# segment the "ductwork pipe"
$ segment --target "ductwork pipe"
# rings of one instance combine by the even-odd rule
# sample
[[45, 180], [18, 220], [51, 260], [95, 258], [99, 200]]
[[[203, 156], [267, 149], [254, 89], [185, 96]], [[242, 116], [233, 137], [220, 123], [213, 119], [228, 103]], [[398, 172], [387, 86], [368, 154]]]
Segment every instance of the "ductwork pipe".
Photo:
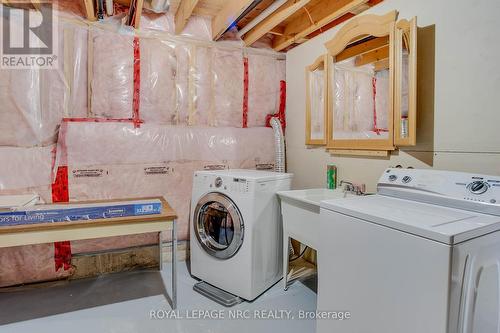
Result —
[[273, 13], [280, 7], [288, 1], [286, 0], [279, 0], [275, 1], [259, 15], [246, 25], [237, 33], [237, 36], [241, 38], [241, 37]]

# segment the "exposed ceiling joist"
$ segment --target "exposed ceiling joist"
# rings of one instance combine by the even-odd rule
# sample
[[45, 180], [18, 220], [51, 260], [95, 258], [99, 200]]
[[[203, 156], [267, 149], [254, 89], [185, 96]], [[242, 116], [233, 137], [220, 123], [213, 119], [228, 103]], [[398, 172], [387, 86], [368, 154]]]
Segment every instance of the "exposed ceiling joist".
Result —
[[389, 43], [389, 39], [388, 35], [387, 36], [374, 38], [352, 46], [347, 47], [347, 48], [336, 56], [336, 62], [341, 61], [355, 56], [364, 54], [371, 51], [379, 49], [388, 45]]
[[381, 60], [374, 63], [374, 69], [376, 72], [389, 69], [390, 65], [389, 57], [385, 59]]
[[267, 33], [269, 33], [273, 35], [275, 35], [282, 36], [284, 31], [284, 29], [279, 27], [276, 27], [274, 28]]
[[276, 51], [280, 51], [295, 43], [299, 43], [307, 37], [308, 35], [321, 28], [333, 21], [352, 11], [356, 11], [357, 8], [366, 4], [370, 0], [340, 0], [336, 1], [326, 0], [322, 0], [310, 8], [304, 7], [305, 11], [297, 17], [292, 20], [285, 26], [284, 35], [276, 38], [273, 43], [273, 47]]
[[140, 24], [142, 13], [143, 8], [144, 0], [136, 0], [136, 7], [134, 19], [134, 26], [137, 30], [138, 29], [140, 28]]
[[245, 35], [243, 39], [245, 43], [245, 45], [249, 46], [255, 42], [260, 38], [277, 26], [282, 22], [302, 8], [312, 0], [289, 0], [287, 2], [257, 25]]
[[383, 60], [389, 58], [389, 46], [387, 45], [382, 48], [370, 51], [370, 52], [357, 56], [355, 60], [355, 65], [357, 66], [361, 66], [372, 63], [375, 63]]
[[85, 9], [86, 18], [91, 21], [95, 21], [96, 19], [94, 7], [94, 4], [92, 0], [82, 0], [84, 11]]
[[234, 24], [237, 19], [253, 2], [253, 0], [231, 0], [226, 2], [225, 6], [221, 10], [218, 15], [215, 16], [212, 21], [212, 39], [217, 40], [230, 26]]
[[184, 0], [180, 2], [180, 3], [175, 14], [175, 32], [176, 34], [180, 34], [182, 32], [194, 10], [200, 0]]

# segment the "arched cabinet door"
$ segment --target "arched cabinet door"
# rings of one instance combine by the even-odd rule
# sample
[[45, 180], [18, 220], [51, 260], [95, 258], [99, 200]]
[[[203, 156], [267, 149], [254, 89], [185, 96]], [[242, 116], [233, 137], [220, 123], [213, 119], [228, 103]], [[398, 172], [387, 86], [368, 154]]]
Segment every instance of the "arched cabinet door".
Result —
[[408, 146], [414, 146], [416, 143], [417, 121], [417, 19], [415, 17], [410, 20], [402, 20], [398, 21], [395, 27], [395, 83], [394, 116], [394, 139], [395, 145], [399, 147]]
[[306, 86], [306, 122], [305, 141], [306, 145], [327, 145], [327, 124], [328, 102], [327, 90], [328, 83], [326, 55], [322, 55], [313, 63], [305, 68]]
[[[328, 108], [327, 149], [337, 151], [394, 151], [398, 145], [414, 145], [416, 109], [416, 19], [397, 21], [397, 11], [392, 11], [384, 15], [364, 15], [354, 18], [341, 28], [333, 38], [324, 45], [327, 49], [328, 89]], [[404, 69], [408, 72], [404, 75], [400, 72]], [[405, 92], [407, 97], [401, 97]]]

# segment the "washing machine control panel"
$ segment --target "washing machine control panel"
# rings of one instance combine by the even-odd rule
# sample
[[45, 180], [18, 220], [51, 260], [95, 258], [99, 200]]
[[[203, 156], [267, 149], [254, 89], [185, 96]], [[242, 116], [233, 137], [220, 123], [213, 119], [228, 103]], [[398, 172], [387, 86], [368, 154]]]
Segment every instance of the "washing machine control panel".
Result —
[[490, 187], [489, 183], [485, 181], [481, 181], [477, 180], [472, 182], [467, 185], [467, 188], [470, 192], [471, 193], [475, 195], [480, 195], [486, 192]]
[[238, 193], [247, 193], [249, 190], [249, 184], [247, 180], [243, 178], [233, 178], [230, 187], [231, 191]]
[[493, 210], [497, 210], [500, 217], [500, 176], [493, 176], [458, 172], [427, 169], [413, 169], [391, 168], [385, 171], [379, 180], [378, 187], [378, 193], [389, 193], [393, 196], [407, 198], [426, 199], [422, 201], [432, 202], [432, 200], [445, 201], [456, 201], [453, 207], [458, 206], [470, 207], [469, 203], [473, 203], [477, 206], [474, 210], [482, 211], [483, 207], [489, 206], [485, 211], [489, 213]]
[[211, 175], [195, 174], [194, 181], [195, 185], [202, 188], [204, 187], [210, 191], [217, 191], [231, 193], [248, 193], [251, 189], [252, 183], [244, 178], [238, 178], [226, 176], [215, 176]]

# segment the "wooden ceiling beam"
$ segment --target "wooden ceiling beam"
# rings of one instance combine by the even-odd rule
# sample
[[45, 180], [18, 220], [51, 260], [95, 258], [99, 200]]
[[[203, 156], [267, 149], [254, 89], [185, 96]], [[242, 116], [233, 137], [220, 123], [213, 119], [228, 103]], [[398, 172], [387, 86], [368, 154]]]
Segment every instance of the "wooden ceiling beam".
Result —
[[175, 14], [175, 34], [180, 34], [184, 29], [189, 19], [200, 0], [184, 0], [180, 2], [180, 3]]
[[289, 0], [261, 22], [244, 35], [243, 40], [246, 46], [251, 45], [267, 33], [272, 31], [276, 27], [311, 1], [312, 0]]
[[389, 45], [385, 46], [385, 47], [371, 51], [367, 53], [357, 56], [355, 60], [355, 66], [362, 66], [367, 64], [379, 62], [380, 61], [389, 58]]
[[275, 35], [282, 36], [284, 31], [284, 29], [280, 27], [276, 27], [274, 28], [267, 33], [269, 33]]
[[86, 18], [91, 21], [95, 21], [96, 19], [94, 7], [94, 4], [92, 0], [81, 0], [83, 5], [84, 11], [85, 9]]
[[134, 25], [135, 29], [139, 29], [140, 27], [141, 15], [142, 17], [143, 4], [144, 0], [136, 0], [136, 7], [134, 21]]
[[374, 68], [375, 72], [376, 72], [389, 69], [390, 65], [389, 57], [385, 59], [381, 60], [374, 63]]
[[331, 22], [352, 11], [356, 11], [357, 8], [366, 4], [370, 0], [340, 0], [336, 1], [326, 0], [322, 0], [313, 7], [307, 8], [307, 12], [305, 12], [289, 23], [286, 26], [284, 30], [284, 36], [276, 37], [273, 43], [273, 47], [276, 51], [280, 51], [295, 43], [299, 43], [310, 34]]
[[217, 40], [237, 19], [253, 2], [253, 0], [231, 0], [226, 2], [225, 6], [221, 10], [212, 20], [212, 39]]
[[379, 49], [389, 44], [389, 36], [380, 37], [374, 38], [364, 42], [351, 46], [349, 46], [343, 51], [336, 56], [336, 60], [337, 62], [359, 55], [361, 55], [374, 50]]

